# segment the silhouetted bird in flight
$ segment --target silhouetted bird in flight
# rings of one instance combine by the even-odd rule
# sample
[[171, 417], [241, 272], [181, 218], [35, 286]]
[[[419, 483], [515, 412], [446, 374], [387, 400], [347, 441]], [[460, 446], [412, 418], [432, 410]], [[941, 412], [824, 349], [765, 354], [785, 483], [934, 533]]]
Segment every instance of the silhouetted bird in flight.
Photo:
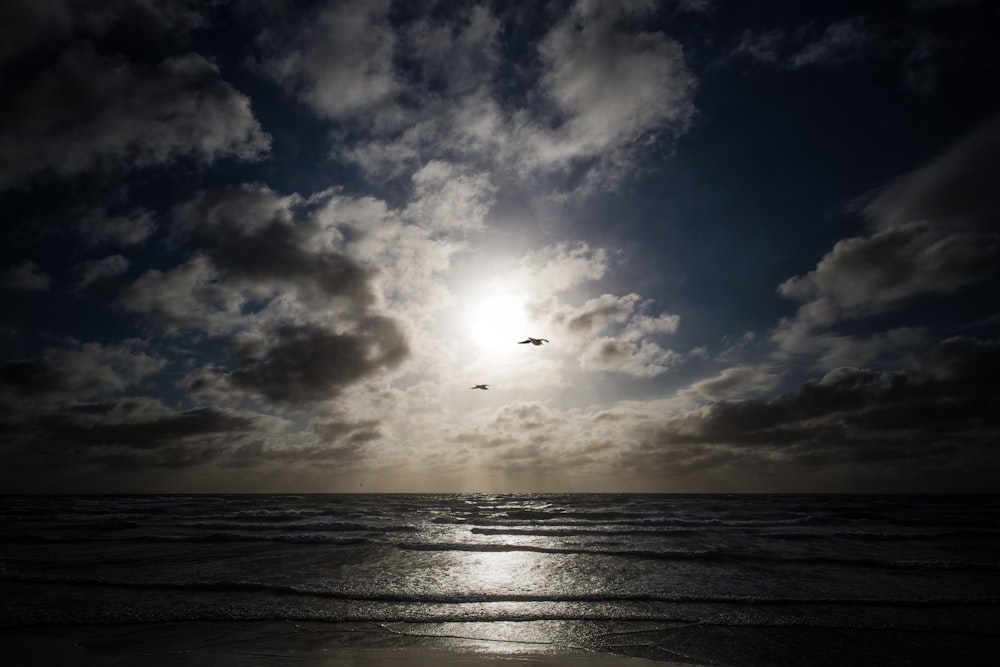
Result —
[[478, 384], [470, 388], [475, 389], [488, 390], [488, 385], [486, 384]]
[[548, 344], [549, 340], [542, 338], [536, 338], [528, 337], [527, 339], [519, 342], [519, 344], [523, 344], [530, 343], [539, 347], [543, 342]]

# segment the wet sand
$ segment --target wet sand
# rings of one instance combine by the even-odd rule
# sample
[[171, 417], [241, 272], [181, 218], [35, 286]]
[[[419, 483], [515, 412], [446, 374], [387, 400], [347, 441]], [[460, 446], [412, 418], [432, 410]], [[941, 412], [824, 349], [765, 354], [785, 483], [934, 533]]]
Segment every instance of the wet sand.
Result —
[[780, 666], [837, 667], [846, 664], [906, 664], [915, 667], [934, 667], [945, 664], [989, 664], [1000, 651], [1000, 636], [994, 633], [947, 633], [872, 629], [732, 627], [691, 624], [638, 624], [634, 630], [592, 636], [587, 648], [545, 623], [335, 623], [274, 621], [270, 622], [211, 622], [147, 623], [95, 626], [49, 626], [0, 629], [0, 664], [21, 667], [72, 665], [76, 667], [321, 667], [347, 666], [400, 667], [705, 667], [710, 666], [769, 667]]
[[0, 629], [4, 665], [23, 667], [67, 665], [82, 667], [269, 667], [273, 666], [318, 667], [351, 666], [395, 667], [412, 666], [455, 667], [518, 666], [573, 667], [647, 667], [690, 663], [667, 663], [540, 642], [497, 641], [446, 636], [427, 636], [387, 631], [385, 627], [372, 624], [335, 624], [272, 622], [205, 622], [95, 626], [14, 628]]

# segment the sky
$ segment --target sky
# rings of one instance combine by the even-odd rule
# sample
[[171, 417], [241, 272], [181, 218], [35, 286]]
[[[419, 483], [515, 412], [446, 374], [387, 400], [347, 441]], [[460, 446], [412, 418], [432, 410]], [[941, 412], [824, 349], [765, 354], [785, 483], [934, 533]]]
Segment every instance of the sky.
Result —
[[0, 351], [0, 491], [8, 493], [377, 492], [990, 492], [1000, 476], [1000, 86], [1000, 6], [989, 0], [786, 1], [772, 0], [556, 0], [545, 2], [14, 0], [0, 6]]

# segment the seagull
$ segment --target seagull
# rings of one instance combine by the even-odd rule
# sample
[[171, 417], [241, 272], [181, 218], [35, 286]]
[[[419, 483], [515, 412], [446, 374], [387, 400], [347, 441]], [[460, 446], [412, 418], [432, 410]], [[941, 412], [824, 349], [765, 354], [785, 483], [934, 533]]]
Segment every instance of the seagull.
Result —
[[543, 338], [536, 338], [528, 337], [527, 339], [519, 342], [519, 344], [523, 344], [530, 343], [536, 346], [540, 346], [543, 342], [548, 343], [549, 341]]
[[486, 384], [478, 384], [474, 386], [469, 389], [475, 389], [488, 390], [488, 385]]

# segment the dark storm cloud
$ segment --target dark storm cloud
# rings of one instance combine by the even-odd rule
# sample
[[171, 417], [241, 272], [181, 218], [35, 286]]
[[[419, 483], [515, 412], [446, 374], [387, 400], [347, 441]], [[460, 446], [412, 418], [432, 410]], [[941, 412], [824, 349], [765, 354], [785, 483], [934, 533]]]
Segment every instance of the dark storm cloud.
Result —
[[126, 34], [175, 39], [186, 37], [190, 31], [206, 24], [202, 12], [209, 3], [198, 0], [172, 0], [168, 2], [158, 2], [147, 0], [108, 0], [98, 3], [81, 0], [34, 0], [5, 2], [0, 5], [0, 25], [4, 26], [3, 38], [0, 42], [0, 66], [4, 66], [22, 56], [36, 55], [39, 50], [56, 45], [75, 35], [90, 36], [103, 36], [115, 30]]
[[209, 391], [236, 391], [262, 397], [273, 403], [294, 407], [300, 407], [337, 397], [344, 388], [380, 371], [397, 367], [410, 353], [405, 333], [396, 321], [386, 317], [370, 316], [359, 322], [354, 332], [340, 333], [316, 326], [296, 325], [279, 326], [265, 332], [264, 336], [234, 340], [233, 351], [239, 368], [223, 375], [208, 374], [196, 380], [191, 388], [194, 393]]
[[753, 459], [786, 465], [875, 461], [902, 462], [930, 473], [935, 465], [963, 467], [969, 469], [981, 463], [995, 470], [1000, 464], [1000, 453], [994, 449], [1000, 435], [1000, 395], [993, 380], [1000, 372], [1000, 342], [954, 337], [913, 358], [903, 371], [882, 371], [843, 367], [826, 374], [821, 380], [804, 383], [798, 390], [767, 400], [721, 401], [669, 421], [652, 440], [664, 447], [663, 453], [681, 460], [713, 451], [736, 462]]
[[[408, 336], [401, 321], [382, 314], [376, 307], [375, 271], [346, 254], [348, 236], [356, 240], [368, 233], [398, 224], [386, 217], [386, 207], [322, 192], [307, 200], [296, 195], [282, 196], [257, 185], [200, 194], [177, 207], [170, 217], [171, 240], [192, 253], [188, 261], [168, 271], [148, 271], [123, 293], [121, 303], [127, 310], [152, 315], [172, 336], [188, 330], [225, 338], [231, 352], [231, 368], [212, 366], [196, 373], [187, 382], [192, 395], [202, 400], [260, 400], [286, 407], [301, 408], [338, 397], [345, 388], [375, 374], [397, 368], [409, 354]], [[432, 215], [423, 224], [434, 223]]]
[[164, 164], [187, 155], [208, 162], [224, 156], [253, 161], [269, 150], [270, 137], [263, 132], [250, 110], [249, 99], [222, 80], [218, 67], [197, 53], [172, 56], [153, 66], [139, 65], [118, 57], [102, 55], [86, 44], [76, 44], [17, 88], [5, 87], [6, 102], [0, 109], [0, 187], [17, 186], [38, 175], [49, 174], [66, 177], [97, 169], [124, 169]]
[[9, 403], [64, 401], [104, 393], [120, 391], [132, 385], [144, 377], [162, 368], [165, 362], [129, 345], [102, 345], [95, 343], [85, 343], [75, 347], [47, 348], [40, 357], [10, 361], [0, 366], [0, 398]]
[[[235, 413], [215, 408], [207, 407], [163, 415], [146, 421], [114, 423], [87, 423], [64, 417], [46, 420], [42, 429], [46, 438], [55, 442], [72, 443], [76, 446], [88, 448], [103, 447], [123, 447], [140, 450], [154, 450], [176, 442], [208, 435], [251, 431], [257, 423], [252, 415]], [[79, 406], [85, 411], [91, 406]], [[67, 414], [74, 413], [72, 408]]]
[[179, 411], [169, 409], [154, 399], [133, 397], [116, 399], [98, 403], [77, 403], [58, 411], [2, 412], [0, 416], [0, 428], [3, 432], [0, 447], [6, 465], [5, 475], [22, 471], [52, 471], [54, 462], [62, 469], [93, 469], [139, 473], [152, 470], [187, 469], [230, 457], [234, 449], [265, 436], [272, 427], [268, 418], [253, 414], [210, 407]]
[[[310, 201], [295, 195], [281, 196], [261, 186], [247, 186], [200, 194], [178, 206], [170, 217], [171, 240], [190, 253], [189, 260], [166, 271], [148, 270], [121, 294], [120, 305], [128, 311], [149, 315], [170, 334], [186, 331], [200, 331], [215, 335], [261, 326], [274, 318], [302, 318], [311, 321], [335, 310], [350, 318], [362, 317], [373, 304], [375, 271], [344, 254], [346, 243], [337, 225], [370, 226], [381, 222], [377, 219], [354, 220], [350, 215], [370, 216], [385, 212], [377, 206], [374, 213], [352, 211], [349, 200], [338, 200], [341, 206], [334, 214], [322, 207], [330, 204], [332, 195], [322, 193]], [[259, 313], [256, 319], [248, 317], [246, 310]]]
[[[372, 273], [335, 249], [324, 234], [330, 232], [318, 226], [314, 219], [294, 221], [292, 207], [297, 203], [295, 198], [280, 197], [266, 189], [244, 187], [223, 192], [203, 195], [181, 206], [175, 217], [175, 235], [180, 241], [197, 249], [211, 259], [215, 266], [233, 280], [270, 285], [277, 283], [301, 287], [312, 286], [327, 297], [345, 296], [360, 306], [370, 305], [373, 299], [370, 284]], [[338, 241], [340, 235], [333, 231], [331, 240]]]

